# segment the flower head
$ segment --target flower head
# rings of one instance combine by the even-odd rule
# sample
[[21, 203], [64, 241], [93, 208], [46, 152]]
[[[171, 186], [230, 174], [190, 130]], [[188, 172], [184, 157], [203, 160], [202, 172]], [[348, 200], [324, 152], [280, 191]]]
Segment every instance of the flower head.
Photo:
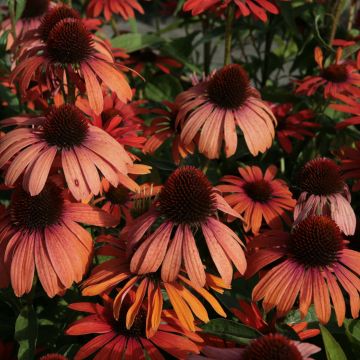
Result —
[[342, 50], [340, 47], [337, 50], [335, 62], [324, 68], [322, 50], [317, 46], [314, 53], [315, 59], [320, 69], [320, 75], [309, 76], [302, 80], [296, 90], [297, 93], [304, 93], [309, 96], [313, 95], [317, 91], [319, 87], [324, 86], [324, 97], [327, 98], [331, 97], [335, 98], [341, 95], [347, 98], [351, 98], [355, 94], [359, 95], [360, 91], [358, 85], [360, 85], [360, 75], [355, 67], [350, 62], [341, 62]]
[[[194, 167], [186, 166], [179, 168], [172, 173], [163, 187], [153, 207], [146, 213], [135, 220], [126, 231], [126, 235], [129, 240], [129, 252], [135, 250], [130, 266], [131, 271], [140, 275], [156, 272], [161, 268], [161, 276], [164, 281], [170, 282], [176, 279], [183, 264], [192, 282], [200, 287], [205, 286], [206, 276], [203, 263], [199, 251], [202, 246], [195, 241], [194, 234], [198, 228], [202, 230], [197, 233], [203, 235], [210, 255], [213, 260], [218, 271], [226, 284], [230, 284], [233, 274], [233, 263], [242, 274], [245, 270], [246, 264], [241, 241], [233, 231], [216, 218], [218, 209], [239, 218], [239, 216], [216, 191], [202, 172]], [[155, 222], [159, 225], [155, 230], [151, 229]]]
[[[175, 312], [175, 316], [179, 319], [183, 327], [191, 331], [196, 331], [194, 315], [202, 321], [207, 322], [209, 318], [205, 307], [198, 299], [196, 295], [199, 295], [210, 304], [219, 315], [226, 316], [217, 300], [205, 288], [200, 288], [192, 282], [182, 273], [172, 282], [162, 281], [160, 272], [139, 275], [130, 271], [130, 260], [126, 253], [125, 245], [121, 240], [108, 236], [102, 236], [97, 240], [106, 244], [99, 249], [99, 254], [114, 257], [94, 268], [89, 278], [82, 283], [83, 295], [92, 296], [111, 291], [116, 287], [118, 291], [113, 304], [113, 313], [117, 320], [121, 315], [126, 293], [131, 290], [135, 292], [135, 300], [126, 317], [126, 325], [129, 329], [141, 306], [145, 308], [147, 313], [146, 324], [146, 331], [147, 337], [156, 332], [160, 324], [161, 313], [164, 301], [163, 294], [166, 293]], [[208, 286], [219, 292], [223, 292], [226, 287], [220, 279], [210, 274], [206, 274]]]
[[272, 228], [282, 228], [282, 224], [281, 219], [289, 223], [291, 221], [285, 211], [292, 210], [295, 205], [295, 201], [285, 182], [279, 179], [274, 179], [277, 171], [275, 166], [270, 166], [263, 175], [261, 169], [256, 166], [249, 166], [247, 167], [238, 169], [241, 177], [231, 176], [224, 176], [221, 181], [227, 183], [216, 187], [225, 194], [224, 198], [235, 211], [244, 216], [244, 227], [245, 231], [251, 230], [255, 233], [258, 233], [262, 224], [262, 218]]
[[275, 307], [279, 317], [287, 314], [293, 307], [299, 295], [299, 307], [302, 317], [306, 316], [310, 305], [314, 304], [317, 317], [321, 323], [326, 323], [330, 320], [331, 311], [330, 298], [334, 307], [339, 327], [343, 323], [345, 316], [345, 300], [339, 285], [350, 295], [351, 314], [355, 319], [358, 315], [359, 309], [359, 279], [360, 269], [359, 265], [360, 253], [348, 249], [338, 226], [331, 218], [324, 216], [310, 216], [294, 227], [291, 233], [276, 231], [266, 232], [254, 239], [249, 245], [254, 251], [248, 260], [248, 276], [252, 276], [261, 269], [275, 262], [277, 263], [260, 280], [253, 290], [253, 301], [263, 300], [263, 307], [266, 312]]
[[65, 199], [62, 190], [51, 181], [46, 183], [41, 192], [35, 196], [31, 196], [20, 187], [15, 189], [9, 206], [1, 218], [0, 243], [4, 251], [1, 256], [6, 271], [0, 275], [3, 279], [10, 275], [11, 284], [17, 296], [21, 296], [31, 290], [33, 284], [34, 272], [36, 267], [38, 277], [46, 293], [51, 297], [70, 287], [72, 283], [81, 281], [91, 261], [93, 247], [91, 235], [78, 224], [78, 222], [100, 226], [116, 226], [116, 220], [106, 213], [100, 210], [84, 204], [72, 203]]
[[338, 165], [333, 161], [327, 158], [316, 158], [306, 163], [300, 171], [297, 177], [297, 183], [301, 192], [294, 210], [294, 218], [296, 223], [300, 222], [310, 215], [315, 214], [323, 214], [331, 216], [345, 234], [350, 235], [354, 233], [356, 224], [355, 214], [350, 204], [351, 196], [348, 187], [344, 181]]
[[275, 133], [274, 127], [276, 120], [268, 106], [260, 100], [255, 90], [251, 86], [245, 70], [239, 65], [232, 64], [224, 67], [202, 82], [185, 91], [178, 96], [176, 102], [179, 110], [176, 123], [182, 126], [180, 139], [185, 145], [189, 145], [199, 133], [198, 142], [198, 150], [210, 159], [218, 158], [224, 140], [226, 157], [231, 157], [237, 150], [237, 126], [242, 130], [245, 140], [251, 154], [255, 156], [260, 152], [264, 152], [271, 146]]
[[[35, 117], [26, 116], [13, 118], [4, 121], [3, 125], [11, 125], [15, 124], [22, 125], [6, 134], [1, 140], [0, 166], [4, 166], [7, 162], [12, 159], [11, 163], [5, 175], [5, 183], [12, 186], [23, 172], [23, 186], [32, 196], [40, 193], [44, 186], [56, 156], [61, 156], [61, 163], [68, 187], [75, 198], [79, 200], [88, 198], [90, 194], [98, 194], [100, 189], [100, 178], [98, 169], [113, 186], [117, 186], [120, 180], [119, 173], [125, 178], [123, 183], [128, 184], [127, 178], [128, 166], [132, 166], [132, 160], [122, 146], [107, 133], [95, 126], [91, 125], [89, 121], [78, 108], [70, 104], [65, 104], [58, 107], [51, 107], [43, 116]], [[132, 180], [131, 185], [137, 187]]]
[[111, 299], [106, 299], [104, 306], [97, 304], [85, 302], [81, 303], [76, 303], [69, 305], [69, 309], [88, 313], [89, 315], [71, 324], [66, 331], [66, 335], [76, 335], [95, 334], [97, 336], [81, 347], [77, 354], [75, 355], [74, 360], [80, 360], [85, 359], [97, 352], [97, 357], [103, 359], [120, 359], [124, 357], [131, 358], [144, 358], [146, 352], [150, 358], [165, 359], [161, 354], [160, 350], [165, 352], [177, 359], [184, 359], [190, 354], [199, 352], [196, 343], [203, 341], [199, 336], [183, 329], [175, 319], [167, 312], [161, 312], [161, 323], [158, 330], [148, 338], [146, 336], [146, 319], [147, 315], [144, 309], [140, 308], [130, 328], [127, 328], [125, 321], [126, 316], [131, 306], [134, 297], [131, 292], [125, 299], [126, 306], [122, 308], [121, 315], [118, 320], [113, 317]]
[[278, 122], [276, 130], [276, 137], [280, 145], [286, 153], [292, 153], [293, 147], [291, 139], [296, 139], [300, 141], [304, 141], [306, 137], [313, 137], [315, 132], [320, 126], [319, 124], [309, 121], [314, 117], [314, 113], [308, 109], [293, 113], [293, 105], [289, 102], [284, 104], [279, 104], [271, 106], [271, 108]]

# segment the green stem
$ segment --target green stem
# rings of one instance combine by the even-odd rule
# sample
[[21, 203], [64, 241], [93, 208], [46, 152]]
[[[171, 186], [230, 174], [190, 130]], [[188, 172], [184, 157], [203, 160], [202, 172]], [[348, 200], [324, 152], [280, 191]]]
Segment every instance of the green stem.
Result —
[[203, 170], [202, 170], [204, 174], [206, 174], [209, 168], [211, 161], [210, 159], [207, 159], [204, 165]]
[[15, 43], [16, 39], [16, 21], [15, 4], [15, 0], [11, 0], [9, 1], [8, 2], [8, 6], [10, 18], [11, 24], [11, 33]]
[[66, 71], [67, 85], [67, 98], [66, 96], [67, 103], [71, 104], [75, 104], [76, 99], [75, 92], [75, 86], [73, 82], [72, 82], [70, 78], [69, 73], [70, 72]]
[[333, 20], [332, 25], [330, 29], [330, 31], [328, 43], [329, 46], [332, 46], [332, 43], [335, 37], [336, 33], [339, 23], [343, 8], [344, 2], [344, 0], [337, 0], [334, 5], [332, 11], [332, 16]]
[[[204, 60], [203, 66], [205, 75], [208, 75], [210, 71], [211, 59], [211, 43], [210, 41], [206, 41], [203, 46]], [[204, 38], [207, 34], [209, 30], [209, 20], [207, 16], [205, 15], [202, 21], [202, 26], [203, 34]]]
[[234, 19], [235, 11], [234, 4], [230, 3], [227, 8], [226, 13], [225, 35], [225, 45], [224, 62], [224, 66], [225, 66], [231, 63], [231, 55], [232, 35], [232, 28]]

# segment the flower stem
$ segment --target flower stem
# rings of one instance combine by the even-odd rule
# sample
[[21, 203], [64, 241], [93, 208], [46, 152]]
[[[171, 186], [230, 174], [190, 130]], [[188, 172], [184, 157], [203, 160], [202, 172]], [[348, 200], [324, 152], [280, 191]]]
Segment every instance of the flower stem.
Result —
[[[210, 71], [211, 59], [211, 43], [210, 41], [206, 41], [203, 45], [203, 57], [204, 55], [203, 67], [205, 75], [208, 75]], [[202, 21], [202, 26], [203, 36], [205, 37], [207, 34], [209, 30], [209, 20], [207, 16], [205, 15]]]
[[344, 5], [344, 0], [337, 0], [334, 5], [332, 11], [332, 16], [333, 20], [332, 25], [330, 29], [330, 31], [328, 43], [329, 46], [332, 46], [332, 43], [335, 37], [338, 25], [339, 25], [340, 17], [342, 13]]
[[235, 11], [234, 4], [231, 2], [228, 6], [226, 12], [225, 36], [225, 45], [224, 62], [224, 66], [230, 64], [231, 62], [231, 55], [232, 35], [232, 28], [234, 19]]

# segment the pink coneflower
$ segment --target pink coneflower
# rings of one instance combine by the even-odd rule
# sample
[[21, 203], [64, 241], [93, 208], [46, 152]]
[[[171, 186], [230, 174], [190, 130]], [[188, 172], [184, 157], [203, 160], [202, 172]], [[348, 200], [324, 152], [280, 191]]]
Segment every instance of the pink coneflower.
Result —
[[350, 204], [351, 196], [349, 189], [344, 180], [339, 167], [335, 162], [327, 158], [316, 158], [306, 163], [300, 171], [297, 177], [297, 182], [301, 192], [294, 210], [294, 215], [295, 223], [299, 223], [307, 217], [311, 215], [329, 215], [338, 225], [345, 235], [351, 235], [355, 232], [356, 222], [355, 214]]
[[[198, 287], [187, 278], [183, 271], [174, 281], [168, 282], [162, 280], [159, 272], [140, 275], [130, 271], [130, 257], [126, 253], [125, 242], [110, 236], [101, 236], [96, 240], [106, 244], [98, 249], [98, 255], [112, 256], [112, 258], [95, 267], [89, 278], [82, 283], [82, 295], [91, 296], [109, 292], [116, 288], [117, 292], [113, 305], [113, 312], [116, 319], [120, 317], [124, 303], [124, 296], [129, 291], [134, 291], [135, 299], [126, 317], [126, 327], [130, 328], [133, 320], [142, 305], [146, 310], [147, 314], [146, 323], [146, 333], [148, 337], [157, 331], [160, 324], [161, 314], [165, 300], [165, 295], [169, 299], [170, 305], [174, 310], [175, 317], [179, 319], [183, 327], [191, 331], [196, 331], [195, 318], [207, 323], [209, 319], [207, 311], [202, 302], [207, 302], [218, 315], [226, 317], [226, 314], [217, 300], [207, 289]], [[218, 277], [207, 273], [206, 278], [207, 287], [213, 289], [219, 293], [223, 293], [224, 289], [228, 289]]]
[[292, 194], [289, 190], [287, 185], [282, 179], [275, 179], [277, 171], [275, 166], [269, 166], [264, 175], [259, 167], [255, 166], [248, 166], [244, 168], [238, 168], [241, 177], [227, 175], [222, 178], [222, 181], [228, 184], [216, 186], [219, 190], [226, 194], [224, 198], [235, 211], [244, 216], [244, 228], [246, 232], [252, 230], [253, 233], [258, 233], [264, 219], [267, 224], [272, 228], [282, 228], [282, 219], [289, 224], [290, 220], [286, 212], [294, 208], [296, 201], [292, 198]]
[[144, 10], [138, 2], [137, 0], [90, 0], [90, 1], [87, 7], [87, 12], [88, 16], [95, 17], [93, 18], [99, 17], [102, 12], [106, 20], [109, 21], [113, 14], [117, 14], [121, 16], [124, 20], [128, 20], [130, 18], [134, 18], [135, 14], [134, 10], [138, 11], [139, 13], [144, 14]]
[[312, 110], [308, 109], [293, 113], [293, 105], [290, 103], [283, 104], [273, 104], [271, 108], [278, 122], [276, 129], [276, 137], [280, 145], [286, 153], [290, 154], [293, 150], [293, 146], [290, 139], [296, 139], [300, 141], [304, 141], [306, 137], [313, 137], [315, 132], [321, 125], [310, 121], [315, 115]]
[[309, 76], [299, 82], [299, 85], [295, 93], [304, 93], [308, 96], [313, 95], [322, 85], [324, 88], [324, 98], [335, 97], [335, 98], [341, 95], [351, 98], [355, 94], [360, 95], [360, 75], [354, 65], [349, 62], [341, 62], [342, 51], [341, 47], [337, 49], [336, 58], [334, 63], [326, 67], [323, 66], [323, 55], [322, 50], [316, 46], [314, 55], [316, 63], [317, 63], [320, 69], [320, 75]]
[[158, 108], [152, 110], [152, 113], [160, 115], [153, 119], [150, 126], [145, 130], [144, 134], [149, 136], [149, 137], [143, 148], [144, 155], [148, 153], [152, 154], [163, 145], [166, 140], [172, 139], [172, 157], [176, 165], [179, 164], [181, 159], [194, 152], [194, 142], [192, 142], [186, 146], [180, 141], [180, 126], [176, 126], [176, 119], [178, 112], [178, 108], [176, 104], [168, 101], [163, 102], [167, 109]]
[[39, 279], [47, 295], [51, 297], [72, 286], [73, 282], [80, 282], [91, 261], [93, 246], [91, 235], [77, 223], [79, 222], [99, 226], [115, 226], [118, 222], [105, 212], [81, 203], [72, 203], [66, 200], [60, 188], [52, 182], [48, 182], [37, 196], [31, 196], [21, 188], [17, 187], [14, 192], [8, 209], [2, 216], [0, 220], [0, 240], [1, 246], [5, 251], [0, 254], [4, 261], [6, 271], [0, 274], [3, 279], [9, 276], [16, 296], [21, 296], [29, 292], [32, 288], [35, 268]]
[[[125, 77], [115, 66], [111, 51], [104, 41], [91, 34], [82, 20], [70, 15], [72, 17], [52, 16], [44, 21], [37, 34], [27, 42], [35, 41], [33, 45], [23, 51], [18, 64], [11, 75], [12, 82], [18, 77], [21, 92], [25, 93], [32, 79], [40, 80], [41, 76], [45, 73], [49, 88], [55, 92], [59, 90], [61, 84], [65, 84], [62, 90], [69, 96], [72, 88], [67, 86], [69, 82], [81, 90], [84, 88], [84, 82], [90, 105], [98, 115], [103, 110], [103, 96], [100, 81], [114, 92], [124, 103], [132, 98], [132, 91]], [[62, 11], [63, 7], [59, 6], [54, 11]]]
[[352, 191], [359, 191], [360, 189], [360, 142], [356, 142], [354, 147], [346, 147], [339, 150], [337, 155], [341, 158], [341, 162], [340, 166], [343, 174], [344, 179], [355, 179], [356, 181], [352, 187]]
[[189, 356], [189, 360], [200, 360], [204, 359], [221, 360], [225, 359], [228, 360], [307, 360], [315, 360], [311, 356], [321, 350], [320, 348], [312, 344], [291, 340], [280, 334], [268, 334], [253, 340], [244, 348], [231, 348], [223, 349], [210, 346], [206, 346], [202, 349], [202, 353], [206, 356], [193, 355]]
[[[223, 9], [230, 5], [232, 2], [236, 7], [237, 11], [236, 16], [248, 16], [251, 14], [257, 18], [264, 22], [267, 21], [268, 17], [266, 12], [273, 14], [278, 14], [279, 10], [272, 0], [206, 0], [187, 0], [184, 5], [183, 10], [186, 11], [192, 11], [192, 15], [194, 16], [198, 15], [211, 8], [217, 6]], [[287, 0], [280, 0], [285, 1]]]
[[[11, 118], [3, 121], [3, 125], [11, 125], [15, 124], [22, 125], [6, 134], [0, 141], [1, 146], [0, 159], [0, 167], [4, 166], [8, 161], [12, 159], [11, 163], [5, 175], [5, 184], [12, 186], [23, 172], [23, 187], [33, 195], [39, 194], [43, 188], [56, 156], [61, 156], [61, 162], [67, 184], [74, 197], [78, 200], [85, 199], [91, 194], [98, 194], [100, 189], [100, 178], [98, 169], [113, 186], [118, 186], [121, 177], [126, 185], [128, 185], [128, 166], [132, 166], [132, 160], [122, 146], [104, 131], [90, 124], [88, 120], [78, 108], [69, 104], [65, 104], [58, 107], [52, 107], [43, 116], [33, 117], [27, 116]], [[137, 188], [132, 180], [131, 184]]]
[[224, 140], [226, 157], [232, 156], [236, 151], [238, 142], [236, 128], [240, 128], [243, 134], [250, 153], [255, 156], [260, 152], [265, 152], [272, 144], [275, 134], [274, 127], [276, 120], [270, 109], [259, 97], [255, 89], [251, 87], [247, 74], [240, 65], [233, 64], [225, 66], [207, 79], [180, 94], [176, 100], [179, 111], [176, 122], [183, 125], [181, 132], [181, 139], [185, 145], [189, 145], [199, 133], [198, 147], [200, 152], [210, 159], [218, 158]]
[[[155, 272], [161, 268], [161, 276], [164, 281], [170, 282], [176, 279], [183, 264], [192, 282], [198, 286], [203, 287], [207, 281], [203, 262], [198, 249], [199, 247], [204, 248], [203, 243], [197, 245], [194, 236], [195, 232], [203, 235], [209, 252], [219, 273], [227, 285], [231, 283], [234, 264], [241, 274], [245, 272], [246, 262], [241, 241], [231, 229], [217, 219], [217, 210], [221, 211], [236, 217], [240, 217], [216, 191], [202, 172], [194, 167], [190, 166], [185, 166], [174, 171], [167, 180], [152, 208], [134, 221], [126, 232], [126, 237], [129, 241], [129, 252], [135, 249], [134, 255], [132, 256], [130, 270], [140, 275]], [[155, 223], [159, 226], [153, 232], [151, 228]]]
[[123, 359], [146, 359], [145, 354], [152, 359], [165, 360], [160, 350], [170, 355], [176, 359], [186, 359], [189, 354], [194, 353], [199, 353], [197, 342], [202, 342], [202, 340], [197, 334], [184, 330], [175, 319], [173, 319], [169, 313], [164, 311], [161, 314], [161, 323], [157, 332], [147, 339], [146, 333], [146, 319], [147, 315], [144, 308], [140, 308], [138, 313], [135, 317], [132, 326], [128, 329], [125, 323], [125, 318], [134, 299], [133, 293], [130, 293], [125, 300], [126, 304], [122, 310], [121, 315], [117, 321], [113, 316], [112, 311], [112, 300], [105, 297], [106, 301], [104, 306], [87, 302], [75, 303], [68, 306], [72, 310], [85, 312], [89, 314], [85, 317], [71, 324], [66, 331], [66, 335], [85, 335], [94, 334], [97, 336], [81, 347], [75, 356], [73, 360], [82, 360], [87, 358], [96, 353], [96, 360]]
[[311, 304], [314, 304], [316, 315], [320, 322], [324, 324], [329, 321], [331, 313], [330, 299], [332, 301], [339, 326], [343, 323], [345, 316], [345, 301], [339, 283], [349, 295], [350, 299], [351, 314], [354, 318], [358, 317], [360, 304], [359, 295], [360, 253], [352, 250], [347, 249], [345, 241], [338, 226], [331, 218], [324, 216], [310, 216], [293, 228], [291, 233], [278, 231], [268, 231], [257, 237], [249, 244], [249, 248], [254, 251], [248, 259], [248, 265], [247, 276], [251, 276], [274, 262], [273, 268], [263, 276], [253, 290], [253, 301], [263, 300], [263, 308], [267, 312], [276, 306], [278, 316], [283, 316], [291, 310], [299, 295], [299, 308], [301, 316], [305, 317]]

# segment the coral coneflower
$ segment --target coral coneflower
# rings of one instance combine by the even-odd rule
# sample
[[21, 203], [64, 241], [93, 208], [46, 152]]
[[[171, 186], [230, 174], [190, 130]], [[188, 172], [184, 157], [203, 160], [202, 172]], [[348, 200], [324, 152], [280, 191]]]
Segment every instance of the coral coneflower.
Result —
[[355, 214], [350, 204], [351, 196], [349, 189], [344, 180], [339, 167], [335, 162], [327, 158], [316, 158], [306, 163], [299, 172], [297, 178], [297, 183], [301, 191], [294, 210], [294, 217], [296, 224], [311, 215], [320, 215], [322, 214], [331, 216], [338, 225], [345, 235], [351, 235], [355, 232], [356, 222]]
[[280, 145], [286, 153], [292, 153], [293, 149], [292, 143], [290, 139], [296, 139], [300, 141], [304, 141], [306, 137], [313, 137], [315, 132], [320, 126], [320, 125], [309, 120], [313, 119], [315, 115], [309, 108], [295, 113], [293, 113], [293, 105], [289, 103], [282, 104], [272, 105], [271, 108], [278, 122], [276, 129], [276, 137]]
[[207, 359], [220, 360], [224, 359], [231, 360], [300, 360], [313, 360], [312, 355], [320, 351], [321, 349], [313, 344], [294, 341], [280, 334], [268, 334], [253, 340], [244, 348], [231, 348], [223, 349], [210, 346], [206, 346], [202, 349], [202, 353], [206, 356], [191, 355], [188, 360], [196, 360]]
[[268, 17], [266, 12], [273, 14], [278, 14], [279, 10], [273, 1], [267, 0], [204, 0], [187, 0], [184, 5], [183, 10], [186, 11], [192, 11], [192, 15], [194, 16], [198, 15], [211, 8], [218, 5], [222, 9], [228, 7], [232, 2], [236, 7], [237, 11], [236, 16], [248, 16], [251, 14], [257, 18], [264, 22], [267, 21]]
[[87, 7], [87, 15], [96, 18], [102, 13], [103, 13], [106, 20], [109, 21], [113, 14], [119, 14], [123, 19], [127, 20], [130, 18], [134, 18], [135, 14], [134, 10], [138, 11], [139, 13], [144, 14], [144, 10], [138, 2], [137, 0], [90, 0], [90, 1]]
[[304, 93], [309, 96], [313, 95], [317, 91], [319, 87], [324, 86], [324, 98], [335, 97], [342, 95], [350, 98], [355, 94], [360, 95], [360, 90], [358, 86], [360, 85], [360, 75], [354, 65], [349, 62], [341, 62], [342, 51], [341, 47], [337, 49], [336, 58], [334, 63], [326, 67], [323, 64], [323, 55], [322, 51], [319, 47], [315, 47], [315, 60], [320, 69], [320, 75], [309, 76], [302, 80], [296, 90], [297, 93]]
[[347, 147], [343, 148], [338, 151], [338, 155], [341, 159], [341, 168], [343, 175], [344, 179], [355, 179], [356, 181], [352, 187], [352, 191], [359, 191], [360, 189], [360, 142], [356, 142], [355, 147]]
[[[24, 51], [18, 64], [11, 75], [11, 80], [18, 78], [21, 92], [25, 93], [32, 78], [39, 80], [44, 71], [49, 85], [54, 91], [59, 89], [59, 84], [63, 83], [66, 77], [65, 84], [71, 83], [81, 90], [84, 82], [90, 105], [98, 115], [103, 110], [103, 95], [99, 80], [114, 92], [124, 103], [132, 98], [132, 91], [125, 77], [115, 66], [113, 56], [110, 49], [103, 41], [91, 34], [86, 26], [81, 20], [69, 14], [70, 17], [62, 18], [62, 12], [60, 17], [55, 15], [45, 18], [39, 30], [40, 42]], [[71, 87], [64, 86], [67, 94], [71, 96]], [[63, 11], [60, 5], [55, 11]]]
[[252, 230], [253, 233], [258, 233], [262, 224], [263, 217], [268, 225], [272, 228], [282, 228], [282, 219], [289, 224], [290, 220], [286, 212], [294, 208], [296, 201], [292, 198], [292, 194], [283, 180], [275, 178], [277, 170], [275, 166], [270, 166], [266, 171], [264, 175], [259, 167], [255, 166], [249, 166], [237, 169], [242, 177], [232, 176], [225, 176], [221, 179], [227, 185], [220, 185], [216, 187], [225, 194], [224, 198], [235, 211], [244, 216], [244, 227], [245, 231]]
[[[31, 195], [37, 195], [42, 190], [54, 161], [57, 155], [61, 156], [62, 168], [70, 191], [77, 200], [86, 199], [91, 193], [97, 195], [100, 189], [100, 178], [98, 169], [113, 186], [118, 186], [121, 178], [124, 178], [124, 184], [128, 185], [127, 177], [128, 167], [132, 165], [132, 160], [122, 146], [107, 133], [95, 126], [91, 125], [89, 121], [79, 109], [70, 104], [65, 104], [58, 107], [52, 107], [43, 116], [35, 117], [28, 116], [12, 118], [3, 121], [4, 125], [17, 124], [23, 126], [9, 132], [1, 140], [0, 167], [4, 166], [8, 160], [12, 160], [5, 176], [5, 184], [10, 185], [14, 184], [20, 175], [24, 172], [23, 184], [25, 189], [29, 191]], [[130, 183], [137, 188], [132, 180]]]
[[[164, 281], [170, 282], [176, 279], [183, 263], [191, 281], [196, 285], [202, 287], [206, 282], [206, 275], [199, 249], [204, 249], [203, 245], [198, 246], [193, 233], [202, 234], [205, 239], [209, 253], [214, 262], [217, 269], [227, 286], [232, 280], [234, 264], [241, 274], [245, 272], [246, 262], [241, 241], [231, 229], [217, 219], [217, 210], [221, 211], [236, 217], [240, 217], [215, 190], [202, 172], [194, 167], [190, 166], [185, 166], [174, 171], [167, 180], [152, 208], [133, 222], [126, 232], [130, 252], [136, 247], [134, 255], [132, 256], [130, 270], [140, 275], [155, 272], [161, 268], [161, 276]], [[159, 226], [152, 232], [152, 227], [156, 222]], [[202, 245], [204, 240], [200, 240]]]
[[185, 145], [190, 144], [199, 132], [198, 148], [200, 152], [210, 159], [219, 158], [221, 147], [224, 139], [226, 157], [232, 156], [236, 151], [238, 142], [236, 128], [239, 127], [243, 133], [247, 145], [251, 154], [255, 156], [260, 152], [265, 152], [272, 144], [275, 134], [274, 127], [276, 120], [270, 109], [259, 97], [255, 89], [251, 87], [247, 72], [239, 65], [234, 64], [223, 67], [204, 81], [183, 92], [175, 99], [179, 110], [176, 122], [182, 125], [181, 138]]
[[[130, 272], [130, 261], [126, 253], [125, 244], [120, 240], [110, 236], [100, 236], [97, 241], [107, 243], [98, 250], [100, 255], [104, 255], [114, 257], [94, 268], [89, 278], [82, 283], [83, 295], [88, 296], [98, 295], [110, 291], [116, 287], [118, 291], [113, 306], [114, 317], [118, 319], [124, 305], [124, 296], [131, 290], [136, 294], [135, 300], [128, 312], [126, 319], [126, 327], [130, 328], [135, 317], [143, 305], [147, 310], [146, 326], [146, 333], [148, 337], [157, 331], [160, 324], [161, 313], [164, 300], [162, 294], [166, 293], [175, 312], [176, 316], [184, 327], [195, 332], [194, 315], [202, 321], [207, 322], [209, 318], [206, 309], [193, 293], [199, 295], [210, 304], [219, 315], [226, 316], [217, 300], [205, 288], [200, 288], [187, 279], [186, 275], [180, 274], [176, 280], [170, 283], [162, 281], [159, 272], [140, 275]], [[208, 286], [221, 293], [226, 287], [220, 279], [210, 274], [206, 274]]]
[[112, 309], [112, 303], [110, 299], [106, 299], [105, 306], [88, 302], [76, 303], [69, 305], [70, 309], [90, 314], [70, 325], [66, 331], [66, 335], [81, 335], [96, 334], [97, 336], [81, 347], [75, 356], [73, 360], [82, 360], [87, 358], [97, 352], [96, 359], [100, 360], [117, 359], [146, 359], [145, 354], [152, 359], [166, 360], [160, 351], [163, 351], [177, 359], [185, 359], [190, 353], [199, 353], [198, 347], [196, 343], [203, 341], [199, 336], [183, 329], [171, 315], [163, 311], [161, 315], [161, 323], [157, 332], [147, 339], [146, 333], [146, 319], [147, 315], [145, 309], [141, 308], [133, 321], [132, 326], [128, 329], [126, 326], [125, 319], [134, 297], [131, 292], [125, 300], [126, 304], [121, 311], [121, 315], [117, 321], [113, 316]]
[[168, 139], [172, 139], [172, 157], [175, 163], [179, 164], [181, 159], [194, 152], [194, 143], [192, 142], [186, 146], [180, 141], [180, 131], [179, 126], [176, 126], [176, 119], [178, 112], [177, 104], [166, 101], [164, 101], [165, 109], [153, 109], [152, 113], [160, 115], [153, 119], [149, 128], [145, 130], [144, 134], [150, 136], [142, 149], [145, 154], [149, 153], [152, 154]]
[[278, 231], [268, 231], [252, 240], [249, 246], [255, 252], [249, 257], [247, 275], [252, 276], [260, 270], [275, 262], [274, 267], [263, 276], [253, 290], [253, 301], [263, 300], [263, 308], [267, 312], [276, 306], [278, 316], [283, 316], [291, 310], [299, 295], [299, 309], [303, 318], [307, 315], [310, 304], [314, 304], [317, 317], [321, 323], [326, 323], [330, 320], [331, 311], [330, 298], [334, 307], [339, 327], [343, 323], [345, 316], [345, 301], [339, 283], [349, 295], [352, 316], [357, 319], [360, 305], [359, 298], [360, 280], [358, 276], [360, 272], [360, 253], [347, 248], [339, 227], [331, 218], [324, 216], [310, 216], [294, 227], [290, 233]]
[[93, 246], [91, 235], [76, 222], [100, 226], [115, 226], [118, 222], [105, 212], [84, 204], [70, 202], [65, 199], [60, 188], [52, 182], [48, 182], [37, 196], [31, 196], [21, 188], [17, 187], [14, 192], [9, 207], [0, 220], [0, 242], [5, 251], [2, 254], [7, 272], [1, 274], [1, 277], [10, 276], [12, 287], [17, 297], [29, 292], [32, 288], [35, 268], [39, 279], [46, 293], [51, 297], [68, 288], [75, 282], [80, 282], [91, 261]]

